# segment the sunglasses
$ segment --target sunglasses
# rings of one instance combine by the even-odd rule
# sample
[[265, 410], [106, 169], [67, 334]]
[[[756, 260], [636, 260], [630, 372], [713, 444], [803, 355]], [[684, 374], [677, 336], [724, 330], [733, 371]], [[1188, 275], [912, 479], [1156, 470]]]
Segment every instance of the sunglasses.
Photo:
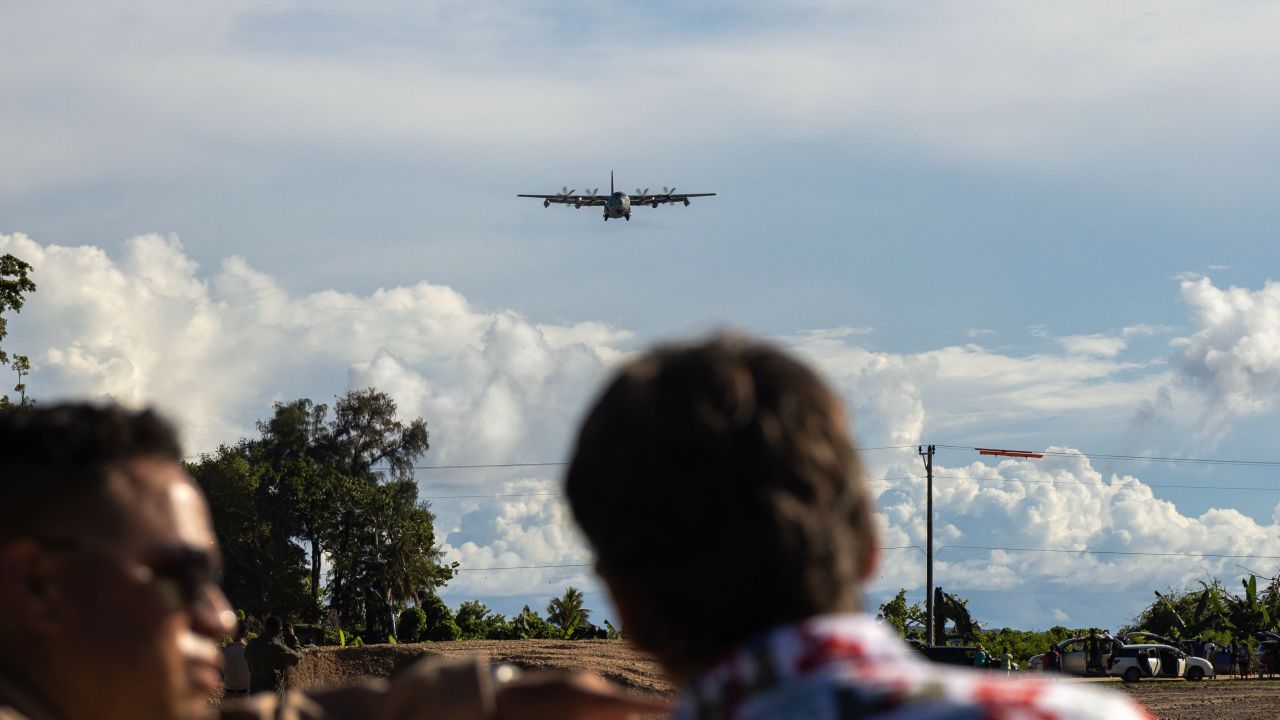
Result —
[[115, 543], [110, 541], [63, 536], [34, 535], [29, 537], [50, 550], [101, 555], [111, 557], [121, 562], [129, 577], [140, 584], [154, 587], [171, 609], [192, 612], [210, 600], [210, 589], [219, 587], [220, 571], [213, 555], [209, 551], [183, 544], [161, 545], [141, 550], [146, 559], [138, 558], [139, 548]]

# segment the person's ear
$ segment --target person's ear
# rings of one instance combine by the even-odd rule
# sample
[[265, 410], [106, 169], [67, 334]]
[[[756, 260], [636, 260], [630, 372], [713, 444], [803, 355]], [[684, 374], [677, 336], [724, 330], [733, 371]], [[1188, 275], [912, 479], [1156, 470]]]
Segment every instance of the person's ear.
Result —
[[55, 564], [50, 556], [36, 541], [24, 538], [12, 541], [0, 547], [0, 617], [13, 623], [12, 627], [25, 629], [40, 634], [55, 634], [59, 623], [60, 593]]

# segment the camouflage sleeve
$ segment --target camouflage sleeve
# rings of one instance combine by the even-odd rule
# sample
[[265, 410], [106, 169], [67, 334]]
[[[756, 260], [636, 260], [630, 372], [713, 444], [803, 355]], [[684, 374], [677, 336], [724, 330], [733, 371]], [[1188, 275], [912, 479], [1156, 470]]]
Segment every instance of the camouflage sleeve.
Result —
[[220, 714], [224, 720], [486, 720], [494, 715], [494, 692], [488, 669], [484, 663], [473, 659], [436, 658], [420, 661], [398, 673], [392, 681], [371, 680], [319, 692], [291, 692], [281, 696], [264, 692], [244, 700], [227, 702]]

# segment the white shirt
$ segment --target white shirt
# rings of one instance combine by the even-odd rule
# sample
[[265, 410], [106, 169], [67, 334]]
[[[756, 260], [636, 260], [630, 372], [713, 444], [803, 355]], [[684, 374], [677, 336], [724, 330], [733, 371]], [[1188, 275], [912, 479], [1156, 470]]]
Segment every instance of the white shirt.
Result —
[[681, 693], [674, 720], [835, 720], [842, 718], [909, 720], [1004, 718], [1035, 718], [1039, 720], [1151, 720], [1151, 716], [1131, 699], [1114, 691], [1035, 678], [1025, 679], [992, 672], [931, 663], [867, 615], [833, 615], [812, 618], [795, 625], [778, 628], [740, 647], [693, 680]]
[[250, 687], [250, 674], [248, 664], [245, 655], [245, 644], [238, 642], [234, 642], [227, 645], [222, 651], [224, 662], [223, 674], [225, 691], [231, 692], [248, 691]]

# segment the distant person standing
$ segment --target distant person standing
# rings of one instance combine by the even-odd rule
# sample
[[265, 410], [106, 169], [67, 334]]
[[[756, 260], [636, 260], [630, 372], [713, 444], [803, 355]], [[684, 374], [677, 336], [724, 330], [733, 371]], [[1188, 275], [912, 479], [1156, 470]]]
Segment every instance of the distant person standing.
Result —
[[974, 655], [973, 664], [975, 668], [987, 668], [989, 665], [989, 656], [984, 646], [980, 644]]
[[1104, 670], [1102, 666], [1101, 651], [1101, 645], [1096, 631], [1092, 631], [1086, 640], [1087, 664], [1087, 674], [1091, 672], [1101, 674]]
[[1241, 643], [1238, 647], [1236, 653], [1236, 660], [1239, 674], [1247, 680], [1250, 673], [1251, 659], [1251, 655], [1248, 643]]
[[1050, 645], [1049, 649], [1042, 657], [1042, 670], [1046, 672], [1057, 673], [1061, 670], [1061, 655], [1056, 645]]
[[1013, 657], [1008, 646], [1006, 646], [1001, 660], [1003, 669], [1006, 671], [1006, 674], [1011, 674], [1013, 667]]
[[282, 689], [285, 673], [288, 668], [297, 664], [301, 660], [302, 654], [300, 650], [290, 647], [282, 633], [282, 623], [280, 617], [270, 616], [265, 622], [263, 633], [249, 642], [245, 651], [251, 678], [251, 692], [277, 692]]
[[246, 648], [244, 623], [240, 621], [236, 625], [232, 641], [222, 650], [223, 662], [224, 698], [249, 696], [251, 687], [249, 666], [245, 654]]

